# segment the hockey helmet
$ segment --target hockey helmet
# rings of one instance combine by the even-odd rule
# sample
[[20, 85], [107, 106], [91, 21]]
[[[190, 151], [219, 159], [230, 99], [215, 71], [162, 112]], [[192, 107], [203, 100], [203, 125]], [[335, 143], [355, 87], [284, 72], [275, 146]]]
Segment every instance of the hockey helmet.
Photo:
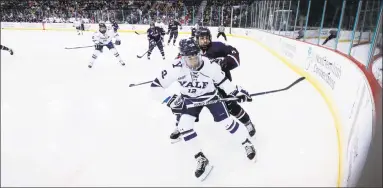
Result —
[[209, 45], [210, 45], [211, 41], [212, 38], [211, 33], [209, 29], [205, 27], [200, 27], [197, 33], [196, 37], [199, 45], [202, 50], [206, 50]]
[[201, 59], [202, 57], [200, 53], [200, 49], [194, 39], [188, 38], [189, 39], [184, 39], [180, 40], [179, 45], [179, 49], [181, 58], [181, 62], [185, 65], [190, 69], [193, 70], [197, 70], [200, 66], [202, 61]]
[[100, 33], [104, 33], [102, 34], [106, 33], [107, 29], [106, 25], [104, 23], [100, 23], [99, 25], [99, 29]]
[[150, 24], [150, 28], [152, 28], [152, 30], [155, 26], [155, 22], [151, 22]]

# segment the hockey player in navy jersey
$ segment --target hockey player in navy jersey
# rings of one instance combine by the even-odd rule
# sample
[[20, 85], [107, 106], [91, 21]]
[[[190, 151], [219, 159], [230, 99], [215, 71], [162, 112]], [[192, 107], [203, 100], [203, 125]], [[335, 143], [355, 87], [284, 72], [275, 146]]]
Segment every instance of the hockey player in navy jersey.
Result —
[[196, 27], [192, 27], [191, 30], [191, 38], [195, 39], [196, 38], [197, 28]]
[[[204, 27], [200, 27], [197, 36], [198, 43], [201, 50], [202, 55], [206, 57], [220, 65], [221, 68], [228, 80], [232, 81], [231, 71], [240, 65], [239, 52], [233, 46], [227, 45], [221, 42], [212, 42], [211, 39], [212, 38], [211, 33], [209, 29]], [[253, 137], [256, 131], [254, 126], [248, 114], [237, 102], [233, 101], [227, 101], [226, 104], [230, 114], [231, 115], [238, 119], [241, 123], [245, 125], [248, 130], [250, 136]], [[172, 143], [180, 141], [180, 133], [177, 128], [171, 133], [170, 138]], [[223, 97], [227, 97], [227, 93], [225, 91], [218, 88], [218, 90]], [[176, 116], [176, 126], [177, 126], [180, 118], [178, 114], [173, 112]], [[197, 119], [198, 122], [198, 116]]]
[[[190, 38], [188, 39], [182, 39], [179, 44], [181, 58], [177, 59], [159, 74], [154, 80], [151, 85], [152, 93], [154, 97], [174, 111], [177, 111], [180, 115], [178, 127], [180, 132], [180, 137], [185, 141], [185, 145], [197, 161], [197, 167], [195, 171], [195, 176], [203, 181], [211, 170], [212, 166], [207, 157], [203, 152], [201, 147], [198, 143], [198, 136], [194, 129], [194, 122], [204, 107], [208, 109], [213, 117], [214, 121], [222, 125], [233, 137], [238, 145], [244, 147], [244, 151], [249, 160], [254, 160], [256, 153], [255, 148], [248, 138], [247, 131], [235, 121], [230, 116], [224, 102], [209, 103], [204, 106], [193, 107], [186, 107], [199, 102], [210, 102], [221, 98], [220, 92], [218, 88], [226, 93], [228, 97], [233, 97], [242, 102], [251, 102], [252, 99], [248, 92], [240, 87], [233, 84], [225, 75], [218, 64], [210, 61], [207, 57], [203, 57], [196, 41]], [[180, 94], [168, 95], [165, 89], [172, 85], [175, 81], [180, 87]]]
[[119, 28], [119, 25], [117, 23], [114, 18], [111, 18], [111, 22], [114, 33], [115, 32], [116, 34]]
[[157, 26], [156, 27], [154, 22], [152, 22], [150, 23], [150, 27], [147, 31], [147, 36], [149, 43], [149, 50], [147, 54], [147, 58], [150, 59], [150, 56], [154, 48], [157, 46], [160, 51], [161, 54], [163, 59], [165, 59], [165, 55], [163, 47], [163, 40], [165, 33], [165, 31], [161, 28]]
[[169, 22], [168, 28], [168, 32], [166, 33], [170, 35], [167, 43], [169, 45], [173, 37], [173, 44], [175, 47], [175, 43], [178, 36], [178, 27], [179, 25], [181, 30], [182, 28], [181, 24], [177, 21], [173, 19]]

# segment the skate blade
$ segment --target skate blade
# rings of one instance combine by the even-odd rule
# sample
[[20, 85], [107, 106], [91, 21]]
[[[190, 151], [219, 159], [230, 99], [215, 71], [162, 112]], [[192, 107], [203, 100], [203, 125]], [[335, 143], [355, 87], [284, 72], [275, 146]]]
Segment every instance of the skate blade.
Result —
[[171, 144], [174, 144], [179, 142], [183, 140], [180, 138], [176, 138], [178, 139], [171, 139]]
[[198, 178], [201, 182], [205, 180], [207, 178], [214, 167], [213, 165], [208, 164], [205, 169], [205, 172]]
[[249, 160], [252, 162], [256, 163], [258, 161], [257, 156], [258, 158], [258, 154], [256, 150], [255, 153], [255, 155], [253, 159]]

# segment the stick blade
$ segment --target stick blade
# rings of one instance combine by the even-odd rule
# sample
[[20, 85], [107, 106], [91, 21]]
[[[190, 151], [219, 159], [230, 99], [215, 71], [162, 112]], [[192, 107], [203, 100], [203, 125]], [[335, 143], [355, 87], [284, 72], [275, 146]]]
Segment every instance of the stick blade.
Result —
[[285, 89], [288, 89], [300, 82], [306, 78], [304, 77], [302, 77], [298, 79], [289, 86]]

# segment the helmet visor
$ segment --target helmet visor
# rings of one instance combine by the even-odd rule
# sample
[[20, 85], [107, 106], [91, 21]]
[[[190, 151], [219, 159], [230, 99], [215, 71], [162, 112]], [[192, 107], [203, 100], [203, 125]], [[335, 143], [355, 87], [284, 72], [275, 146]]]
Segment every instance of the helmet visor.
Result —
[[182, 56], [182, 59], [185, 65], [192, 70], [194, 70], [198, 69], [201, 63], [201, 55], [199, 54], [195, 55], [185, 56]]

